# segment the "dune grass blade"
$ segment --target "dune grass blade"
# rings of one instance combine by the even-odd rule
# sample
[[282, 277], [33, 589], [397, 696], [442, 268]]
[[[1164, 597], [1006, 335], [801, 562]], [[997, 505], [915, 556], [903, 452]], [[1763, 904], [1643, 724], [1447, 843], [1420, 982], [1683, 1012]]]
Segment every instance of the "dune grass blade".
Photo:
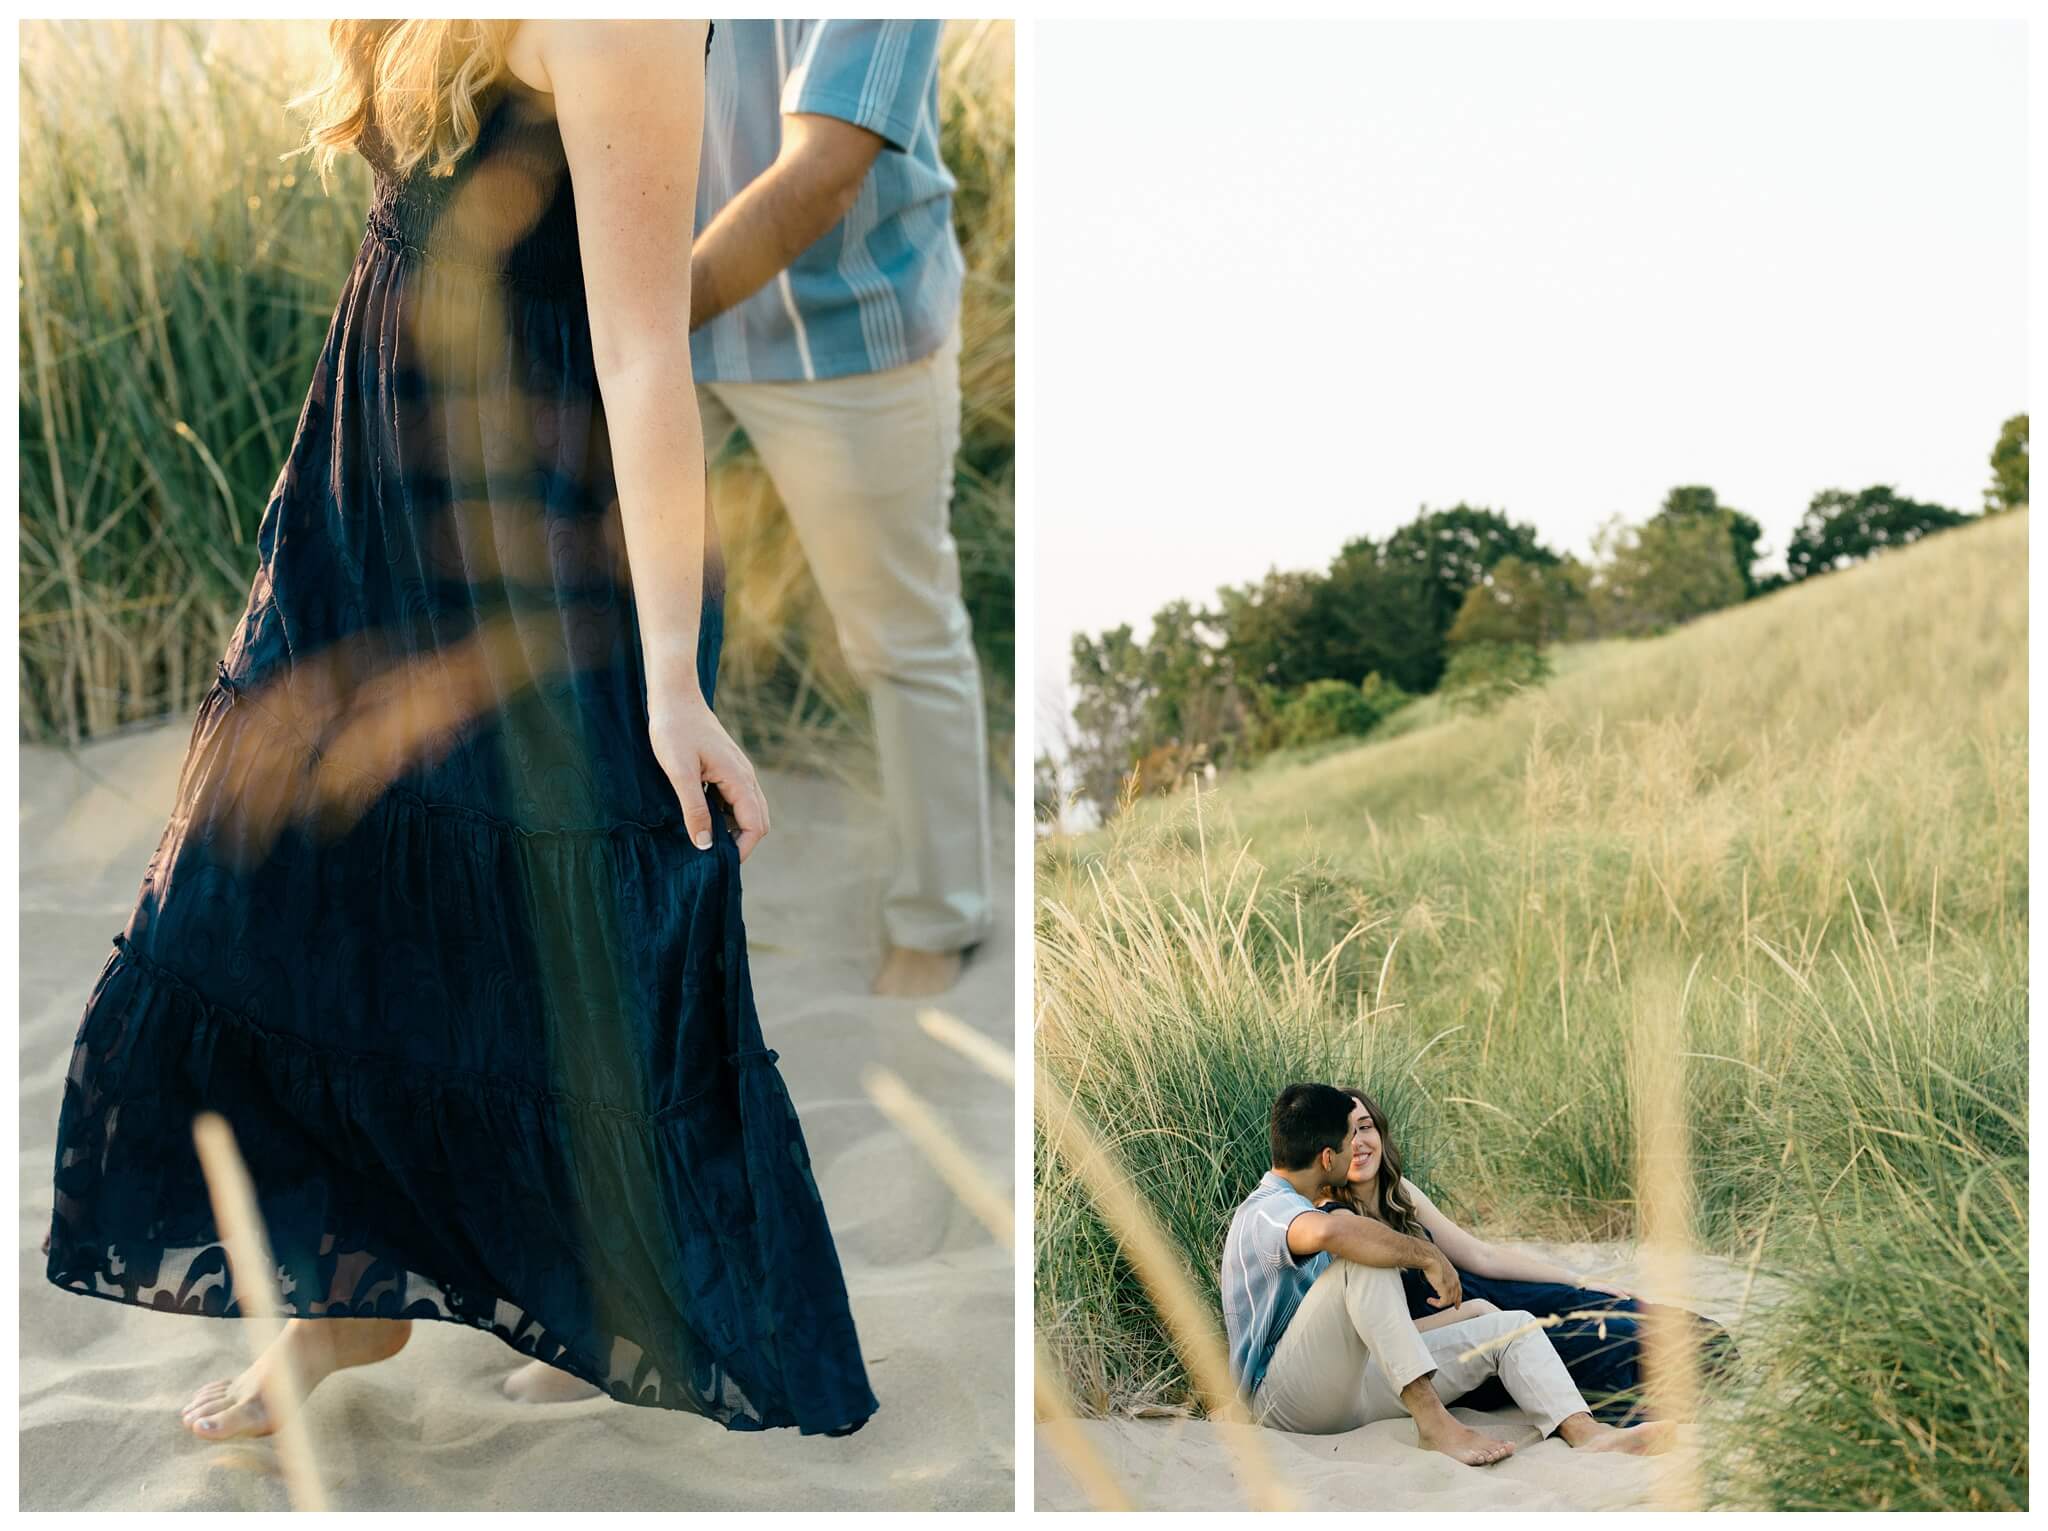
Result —
[[[193, 1120], [194, 1144], [208, 1187], [214, 1218], [229, 1258], [236, 1294], [254, 1355], [263, 1355], [282, 1334], [284, 1308], [274, 1273], [276, 1269], [247, 1169], [226, 1119], [209, 1110]], [[274, 1421], [280, 1463], [292, 1508], [320, 1512], [328, 1507], [305, 1417], [304, 1401], [294, 1356], [286, 1346], [262, 1393], [265, 1405]]]

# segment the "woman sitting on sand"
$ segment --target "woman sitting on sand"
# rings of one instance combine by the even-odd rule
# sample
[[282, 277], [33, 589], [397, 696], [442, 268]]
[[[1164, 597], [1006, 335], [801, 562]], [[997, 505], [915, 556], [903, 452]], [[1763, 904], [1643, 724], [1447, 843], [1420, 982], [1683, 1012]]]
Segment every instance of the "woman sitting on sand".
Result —
[[[1684, 1310], [1647, 1304], [1616, 1284], [1590, 1280], [1528, 1250], [1482, 1241], [1455, 1223], [1402, 1175], [1400, 1155], [1383, 1110], [1362, 1090], [1345, 1088], [1372, 1118], [1355, 1139], [1347, 1195], [1324, 1204], [1324, 1211], [1342, 1206], [1386, 1223], [1400, 1232], [1435, 1242], [1456, 1266], [1464, 1295], [1461, 1312], [1526, 1311], [1538, 1319], [1556, 1318], [1546, 1332], [1598, 1420], [1622, 1425], [1650, 1417], [1641, 1395], [1642, 1321], [1651, 1314], [1675, 1315], [1694, 1324], [1703, 1368], [1718, 1375], [1735, 1358], [1733, 1343], [1716, 1322]], [[1432, 1289], [1419, 1270], [1402, 1270], [1412, 1318], [1442, 1318], [1442, 1311], [1430, 1303]], [[1505, 1407], [1510, 1401], [1492, 1378], [1459, 1402], [1473, 1408]]]

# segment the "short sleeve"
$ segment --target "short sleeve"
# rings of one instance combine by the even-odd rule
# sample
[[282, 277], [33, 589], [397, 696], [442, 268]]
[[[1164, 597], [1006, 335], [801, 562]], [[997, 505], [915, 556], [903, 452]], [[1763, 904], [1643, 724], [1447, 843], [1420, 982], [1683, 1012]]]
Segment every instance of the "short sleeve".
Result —
[[1317, 1210], [1307, 1199], [1296, 1193], [1289, 1196], [1275, 1196], [1258, 1209], [1251, 1232], [1255, 1256], [1270, 1269], [1302, 1268], [1306, 1260], [1316, 1257], [1296, 1257], [1288, 1245], [1288, 1231], [1293, 1221], [1303, 1214]]
[[820, 20], [808, 34], [785, 82], [781, 108], [784, 114], [803, 113], [835, 117], [874, 132], [892, 148], [904, 152], [914, 144], [929, 103], [943, 21], [834, 19]]
[[1297, 1257], [1292, 1251], [1288, 1241], [1288, 1231], [1293, 1221], [1303, 1214], [1318, 1210], [1303, 1197], [1298, 1204], [1285, 1207], [1279, 1213], [1279, 1229], [1277, 1241], [1279, 1259], [1296, 1268], [1304, 1268], [1306, 1263], [1320, 1257], [1315, 1255]]

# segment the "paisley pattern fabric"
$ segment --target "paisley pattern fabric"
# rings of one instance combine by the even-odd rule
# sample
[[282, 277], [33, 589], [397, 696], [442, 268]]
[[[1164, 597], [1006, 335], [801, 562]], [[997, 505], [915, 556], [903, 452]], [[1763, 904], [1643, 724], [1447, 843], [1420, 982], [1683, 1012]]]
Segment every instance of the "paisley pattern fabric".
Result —
[[[191, 1138], [196, 1113], [225, 1115], [251, 1171], [287, 1308], [300, 1317], [374, 1316], [464, 1322], [633, 1404], [696, 1412], [734, 1428], [847, 1434], [876, 1409], [802, 1132], [753, 1006], [735, 841], [721, 822], [709, 851], [695, 849], [647, 736], [646, 680], [583, 288], [571, 188], [550, 98], [506, 76], [481, 99], [482, 136], [452, 176], [394, 175], [370, 136], [377, 193], [259, 534], [249, 603], [195, 717], [171, 816], [88, 1001], [70, 1060], [58, 1130], [48, 1280], [67, 1291], [172, 1312], [231, 1318], [241, 1312]], [[708, 527], [699, 676], [712, 696], [720, 647], [721, 565]]]

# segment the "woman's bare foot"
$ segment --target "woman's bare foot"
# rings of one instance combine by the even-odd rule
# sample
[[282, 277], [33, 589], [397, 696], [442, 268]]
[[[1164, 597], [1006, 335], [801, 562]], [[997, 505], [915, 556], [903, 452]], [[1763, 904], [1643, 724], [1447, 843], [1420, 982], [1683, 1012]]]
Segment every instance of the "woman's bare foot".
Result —
[[1589, 1412], [1571, 1415], [1559, 1425], [1557, 1434], [1575, 1449], [1643, 1455], [1662, 1454], [1676, 1443], [1676, 1424], [1672, 1421], [1652, 1421], [1625, 1428], [1611, 1426], [1595, 1421]]
[[188, 1429], [210, 1441], [272, 1434], [277, 1427], [263, 1392], [267, 1381], [274, 1388], [282, 1383], [281, 1371], [287, 1358], [292, 1361], [301, 1400], [333, 1371], [387, 1359], [406, 1345], [413, 1325], [410, 1320], [334, 1318], [289, 1320], [282, 1334], [238, 1378], [211, 1381], [197, 1391], [180, 1415]]
[[882, 967], [872, 983], [872, 992], [878, 995], [900, 997], [927, 997], [947, 991], [957, 981], [963, 968], [964, 954], [959, 951], [936, 952], [891, 946], [886, 951]]
[[501, 1384], [501, 1392], [515, 1401], [530, 1403], [555, 1403], [575, 1401], [598, 1396], [602, 1390], [583, 1379], [541, 1361], [532, 1361], [510, 1373]]

